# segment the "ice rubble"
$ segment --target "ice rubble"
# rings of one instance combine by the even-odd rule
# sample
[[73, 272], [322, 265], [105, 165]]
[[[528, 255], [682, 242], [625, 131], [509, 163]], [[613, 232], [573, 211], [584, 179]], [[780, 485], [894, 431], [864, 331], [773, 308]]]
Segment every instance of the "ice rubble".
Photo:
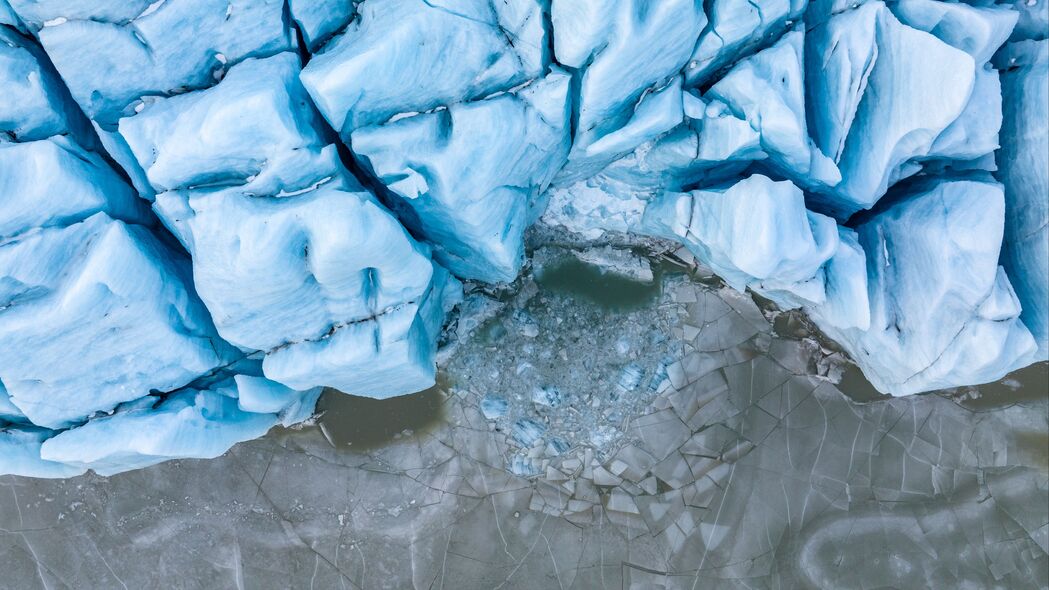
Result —
[[525, 229], [539, 218], [592, 238], [610, 230], [678, 240], [736, 289], [751, 289], [785, 308], [802, 308], [849, 352], [876, 386], [895, 395], [985, 381], [1049, 355], [1046, 128], [1047, 20], [1045, 2], [770, 0], [753, 1], [531, 0], [480, 3], [457, 0], [114, 1], [0, 0], [0, 200], [0, 426], [0, 472], [63, 477], [89, 468], [107, 474], [179, 456], [216, 456], [235, 442], [308, 417], [321, 386], [374, 397], [401, 395], [433, 385], [436, 347], [445, 316], [461, 297], [460, 279], [510, 283], [522, 269]]

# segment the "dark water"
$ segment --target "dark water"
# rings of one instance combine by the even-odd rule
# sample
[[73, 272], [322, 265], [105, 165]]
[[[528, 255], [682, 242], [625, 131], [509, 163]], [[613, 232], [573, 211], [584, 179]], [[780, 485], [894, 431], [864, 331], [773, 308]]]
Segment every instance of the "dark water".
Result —
[[567, 258], [546, 268], [536, 274], [536, 281], [543, 289], [581, 299], [611, 310], [621, 310], [636, 309], [656, 299], [660, 293], [663, 274], [669, 270], [669, 266], [657, 265], [652, 266], [654, 277], [652, 283], [644, 283], [632, 280], [619, 275], [606, 272], [600, 268], [572, 258]]
[[318, 423], [327, 439], [336, 447], [352, 446], [356, 450], [365, 450], [381, 447], [394, 439], [415, 435], [424, 432], [442, 422], [444, 418], [444, 403], [447, 384], [439, 373], [437, 385], [422, 392], [383, 400], [379, 400], [351, 395], [332, 389], [326, 389], [318, 402], [317, 411], [322, 414]]
[[965, 399], [959, 402], [966, 408], [976, 411], [982, 411], [1025, 402], [1035, 401], [1049, 397], [1049, 362], [1040, 362], [1011, 373], [999, 381], [981, 385], [974, 387], [979, 391], [980, 395], [974, 399]]

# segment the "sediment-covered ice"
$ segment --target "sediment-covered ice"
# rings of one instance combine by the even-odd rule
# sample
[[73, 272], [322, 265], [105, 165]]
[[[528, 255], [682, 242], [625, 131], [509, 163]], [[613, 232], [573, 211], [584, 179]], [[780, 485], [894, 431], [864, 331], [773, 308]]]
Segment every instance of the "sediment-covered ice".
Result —
[[[0, 345], [0, 472], [63, 478], [89, 469], [109, 474], [177, 457], [214, 457], [238, 442], [308, 418], [323, 386], [384, 399], [433, 386], [441, 327], [463, 293], [460, 280], [513, 284], [525, 262], [525, 231], [537, 221], [593, 239], [614, 231], [677, 241], [737, 290], [749, 289], [783, 308], [802, 308], [886, 393], [905, 394], [989, 381], [1049, 354], [1049, 281], [1046, 3], [1009, 1], [669, 0], [513, 0], [485, 3], [456, 0], [114, 1], [0, 0]], [[541, 436], [541, 425], [521, 422], [514, 431], [520, 440]], [[555, 404], [554, 389], [542, 389], [536, 403]], [[638, 376], [628, 371], [620, 380], [629, 391]]]

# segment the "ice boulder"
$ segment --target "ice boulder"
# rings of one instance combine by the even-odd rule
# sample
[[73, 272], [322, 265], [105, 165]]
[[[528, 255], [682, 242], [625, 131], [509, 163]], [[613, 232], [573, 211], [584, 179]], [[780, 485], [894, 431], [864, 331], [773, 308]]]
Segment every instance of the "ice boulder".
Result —
[[1021, 318], [1034, 335], [1039, 345], [1039, 357], [1045, 360], [1049, 354], [1049, 161], [1049, 40], [1020, 42], [1008, 45], [998, 57], [1002, 69], [1004, 120], [1001, 136], [1001, 149], [997, 155], [999, 175], [1005, 189], [1005, 239], [1002, 262], [1008, 272], [1023, 308]]
[[232, 67], [223, 80], [211, 88], [150, 101], [138, 111], [119, 119], [118, 130], [154, 191], [159, 192], [181, 189], [205, 190], [231, 186], [242, 186], [260, 196], [277, 196], [283, 190], [297, 190], [333, 173], [317, 169], [320, 151], [331, 142], [322, 137], [323, 123], [298, 80], [299, 58], [293, 53], [288, 52], [262, 59], [248, 59]]
[[[993, 381], [1033, 361], [1037, 345], [1019, 317], [1022, 308], [1004, 270], [998, 265], [1006, 211], [1002, 187], [993, 181], [977, 179], [926, 180], [898, 189], [892, 204], [857, 225], [856, 231], [865, 256], [870, 315], [870, 327], [841, 328], [841, 321], [819, 322], [822, 329], [846, 349], [873, 385], [882, 391], [898, 395]], [[859, 263], [836, 269], [859, 285]]]
[[697, 0], [671, 0], [655, 3], [638, 0], [606, 0], [598, 2], [577, 2], [573, 0], [553, 0], [551, 10], [555, 55], [559, 63], [579, 71], [578, 118], [570, 162], [563, 175], [566, 181], [577, 180], [598, 172], [611, 161], [676, 126], [681, 120], [682, 82], [680, 75], [707, 20], [701, 2]]
[[224, 73], [226, 67], [247, 57], [271, 55], [294, 47], [294, 36], [284, 22], [284, 2], [277, 0], [218, 0], [154, 2], [139, 0], [132, 2], [75, 2], [14, 0], [12, 6], [37, 32], [39, 39], [75, 98], [88, 117], [106, 126], [133, 109], [138, 100], [146, 96], [162, 96], [209, 86]]
[[790, 300], [789, 291], [806, 294], [810, 300], [823, 301], [822, 266], [838, 249], [838, 234], [833, 219], [805, 210], [803, 192], [789, 181], [776, 182], [764, 176], [753, 175], [726, 188], [694, 191], [687, 193], [667, 193], [651, 203], [644, 213], [642, 232], [682, 242], [699, 260], [712, 269], [731, 286], [741, 291], [749, 287], [785, 302]]
[[[902, 24], [882, 3], [872, 3], [850, 12], [844, 12], [816, 27], [806, 48], [809, 64], [832, 64], [825, 68], [808, 68], [811, 117], [819, 143], [837, 155], [842, 180], [832, 191], [822, 191], [809, 200], [814, 206], [841, 219], [874, 205], [892, 184], [921, 170], [920, 160], [934, 157], [933, 146], [939, 136], [967, 110], [976, 82], [976, 62], [971, 55], [926, 32]], [[873, 20], [874, 35], [869, 35]]]
[[[902, 23], [919, 30], [929, 32], [946, 43], [967, 53], [973, 57], [976, 66], [973, 91], [963, 113], [936, 138], [925, 158], [968, 161], [976, 160], [993, 152], [999, 146], [998, 135], [1002, 120], [1001, 88], [998, 71], [987, 64], [999, 47], [1007, 40], [1017, 21], [1017, 12], [999, 7], [979, 7], [926, 0], [906, 0], [893, 5], [893, 11]], [[977, 163], [967, 168], [981, 167], [982, 163]]]
[[248, 412], [239, 408], [235, 381], [227, 380], [206, 389], [187, 388], [163, 397], [148, 396], [121, 408], [111, 415], [95, 418], [78, 427], [63, 431], [43, 442], [39, 452], [42, 460], [63, 464], [80, 471], [90, 469], [101, 475], [110, 475], [155, 464], [177, 458], [212, 458], [220, 456], [236, 443], [260, 437], [278, 422], [277, 414]]
[[288, 10], [302, 36], [306, 49], [312, 52], [319, 50], [327, 40], [341, 31], [356, 14], [355, 9], [356, 0], [288, 0]]
[[541, 75], [548, 60], [542, 3], [537, 0], [508, 0], [487, 3], [464, 0], [366, 0], [357, 6], [358, 16], [343, 33], [322, 49], [302, 72], [302, 80], [323, 115], [345, 140], [355, 128], [387, 121], [398, 114], [428, 111], [440, 106], [481, 98], [499, 91], [507, 90]]
[[785, 34], [776, 45], [739, 62], [728, 73], [709, 89], [704, 98], [719, 101], [735, 116], [745, 120], [759, 136], [762, 148], [769, 156], [769, 162], [799, 185], [826, 189], [835, 186], [842, 178], [836, 166], [809, 138], [806, 118], [804, 74], [804, 34], [801, 29]]
[[708, 0], [705, 4], [710, 10], [708, 16], [710, 23], [701, 36], [685, 71], [691, 85], [703, 85], [724, 67], [762, 47], [770, 38], [774, 39], [804, 13], [808, 0], [757, 0], [741, 2], [737, 0]]
[[85, 473], [85, 468], [42, 459], [40, 453], [43, 442], [55, 434], [52, 431], [34, 426], [5, 424], [0, 423], [0, 473], [27, 477], [48, 478], [67, 478]]
[[51, 428], [63, 426], [153, 391], [170, 391], [227, 362], [232, 352], [215, 332], [208, 314], [192, 290], [187, 260], [152, 235], [145, 227], [126, 224], [99, 213], [67, 227], [46, 228], [0, 246], [0, 338], [5, 344], [5, 352], [0, 358], [0, 376], [13, 402], [34, 424]]
[[523, 234], [532, 216], [528, 208], [544, 191], [565, 160], [570, 144], [569, 76], [559, 70], [520, 89], [480, 101], [453, 105], [445, 110], [413, 116], [385, 124], [358, 129], [350, 137], [356, 153], [393, 194], [395, 210], [403, 210], [402, 218], [417, 234], [435, 246], [435, 258], [459, 277], [495, 283], [514, 281], [524, 260]]
[[[137, 114], [120, 119], [119, 130], [156, 193], [154, 209], [192, 255], [195, 286], [215, 321], [219, 334], [240, 348], [265, 352], [264, 371], [267, 376], [296, 390], [328, 385], [350, 393], [383, 397], [426, 389], [434, 383], [434, 346], [443, 316], [457, 283], [432, 264], [429, 248], [416, 242], [387, 209], [343, 168], [335, 147], [325, 142], [323, 122], [299, 82], [298, 56], [287, 52], [268, 58], [246, 60], [230, 69], [226, 77], [214, 87], [153, 102]], [[437, 303], [426, 308], [427, 296]]]

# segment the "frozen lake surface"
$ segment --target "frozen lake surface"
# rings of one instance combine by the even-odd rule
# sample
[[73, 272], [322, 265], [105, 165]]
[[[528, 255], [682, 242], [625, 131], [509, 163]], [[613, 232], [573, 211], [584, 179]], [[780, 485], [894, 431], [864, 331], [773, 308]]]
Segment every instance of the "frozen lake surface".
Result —
[[1045, 362], [987, 386], [899, 398], [872, 397], [856, 372], [811, 335], [802, 316], [772, 312], [685, 265], [636, 258], [630, 250], [611, 250], [613, 263], [549, 247], [536, 252], [533, 269], [511, 294], [473, 292], [446, 345], [438, 387], [419, 395], [378, 402], [329, 392], [321, 399], [319, 424], [240, 444], [219, 459], [175, 461], [107, 478], [90, 474], [63, 481], [0, 477], [0, 586], [14, 588], [535, 588], [1045, 588], [1049, 581], [1049, 403]]

